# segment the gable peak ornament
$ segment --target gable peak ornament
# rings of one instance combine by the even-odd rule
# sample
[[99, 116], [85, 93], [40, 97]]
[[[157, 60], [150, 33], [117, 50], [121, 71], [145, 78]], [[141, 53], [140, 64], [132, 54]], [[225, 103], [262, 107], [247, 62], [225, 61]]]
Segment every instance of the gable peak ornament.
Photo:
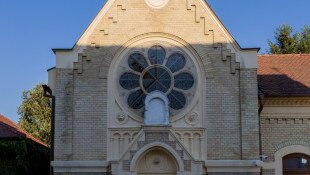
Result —
[[146, 0], [146, 2], [150, 7], [158, 9], [164, 7], [168, 2], [168, 0]]

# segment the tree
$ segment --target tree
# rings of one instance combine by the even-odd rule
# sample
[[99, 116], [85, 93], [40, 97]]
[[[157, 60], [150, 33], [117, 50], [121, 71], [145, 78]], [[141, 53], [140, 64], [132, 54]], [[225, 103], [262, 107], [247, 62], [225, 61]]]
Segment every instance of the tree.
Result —
[[293, 29], [291, 26], [287, 25], [283, 25], [276, 29], [274, 37], [275, 41], [275, 43], [271, 42], [273, 41], [268, 40], [269, 49], [269, 53], [276, 54], [286, 54], [305, 53], [310, 53], [310, 28], [307, 26], [304, 27], [301, 32], [297, 32], [293, 33]]
[[296, 35], [299, 42], [298, 41], [297, 52], [300, 53], [310, 53], [310, 27], [306, 26], [305, 26], [302, 31], [303, 32], [299, 33]]
[[268, 42], [270, 49], [270, 51], [269, 52], [273, 54], [284, 54], [295, 53], [296, 49], [296, 37], [292, 35], [293, 30], [291, 26], [287, 25], [283, 25], [276, 29], [274, 39], [275, 37], [276, 43], [274, 43], [269, 40]]
[[39, 139], [50, 146], [51, 138], [51, 132], [50, 134], [51, 126], [51, 111], [52, 113], [51, 105], [52, 105], [49, 99], [43, 96], [43, 91], [42, 84], [37, 84], [33, 89], [29, 90], [23, 92], [22, 99], [23, 99], [22, 103], [19, 107], [18, 109], [18, 113], [20, 116], [19, 122], [18, 123], [21, 128], [29, 133], [38, 139]]

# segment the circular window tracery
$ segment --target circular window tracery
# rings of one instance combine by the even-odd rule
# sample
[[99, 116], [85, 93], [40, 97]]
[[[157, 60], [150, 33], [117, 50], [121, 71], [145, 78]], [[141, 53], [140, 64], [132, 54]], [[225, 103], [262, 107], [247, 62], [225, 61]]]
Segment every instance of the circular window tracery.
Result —
[[135, 110], [139, 110], [143, 108], [146, 95], [151, 92], [157, 90], [166, 94], [169, 100], [169, 106], [172, 111], [178, 111], [184, 108], [194, 96], [195, 88], [195, 71], [189, 71], [193, 65], [189, 59], [188, 56], [178, 50], [166, 49], [159, 45], [153, 45], [146, 50], [145, 54], [136, 50], [130, 53], [127, 57], [125, 64], [123, 64], [123, 70], [119, 78], [119, 84], [123, 90], [127, 90], [122, 95], [126, 100], [128, 107]]

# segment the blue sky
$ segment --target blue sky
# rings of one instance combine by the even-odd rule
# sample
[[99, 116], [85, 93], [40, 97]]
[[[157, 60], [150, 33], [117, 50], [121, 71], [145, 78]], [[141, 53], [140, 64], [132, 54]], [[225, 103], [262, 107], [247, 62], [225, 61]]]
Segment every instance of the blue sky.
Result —
[[[46, 70], [54, 65], [54, 56], [50, 48], [71, 48], [95, 16], [105, 2], [105, 0], [30, 0], [26, 1], [16, 0], [1, 0], [0, 3], [0, 92], [0, 113], [16, 122], [18, 121], [17, 107], [21, 104], [21, 98], [23, 90], [30, 89], [39, 83], [43, 83], [47, 82], [47, 74]], [[212, 7], [225, 25], [242, 47], [262, 47], [261, 52], [266, 52], [267, 48], [267, 39], [273, 39], [274, 30], [281, 24], [291, 24], [297, 31], [305, 25], [310, 25], [310, 16], [309, 14], [310, 0], [300, 0], [296, 1], [288, 0], [208, 0]]]

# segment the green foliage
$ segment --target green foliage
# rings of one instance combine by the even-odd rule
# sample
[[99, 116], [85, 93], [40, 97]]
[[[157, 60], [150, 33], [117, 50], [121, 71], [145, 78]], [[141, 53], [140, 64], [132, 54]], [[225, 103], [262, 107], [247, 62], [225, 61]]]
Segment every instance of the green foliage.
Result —
[[49, 174], [49, 149], [35, 142], [24, 137], [13, 140], [0, 140], [0, 175], [23, 175], [29, 174], [33, 175], [40, 174]]
[[299, 33], [296, 35], [299, 42], [298, 41], [298, 45], [297, 47], [298, 53], [310, 53], [310, 27], [306, 26], [305, 26], [302, 31], [303, 32]]
[[269, 53], [276, 54], [286, 54], [305, 53], [310, 53], [310, 28], [306, 26], [303, 28], [301, 32], [297, 32], [293, 33], [293, 29], [291, 26], [287, 25], [283, 25], [276, 29], [274, 39], [275, 39], [275, 43], [271, 42], [273, 41], [268, 40], [269, 47]]
[[21, 116], [18, 123], [21, 128], [31, 134], [31, 135], [49, 145], [50, 145], [51, 139], [51, 132], [50, 134], [51, 126], [51, 112], [52, 112], [50, 99], [43, 96], [43, 89], [41, 84], [37, 85], [32, 89], [23, 92], [23, 96], [22, 97], [23, 101], [19, 108], [18, 109], [18, 114]]
[[276, 43], [274, 43], [269, 40], [268, 42], [270, 49], [270, 53], [277, 54], [284, 54], [293, 53], [295, 52], [296, 42], [295, 38], [292, 34], [293, 30], [291, 26], [285, 25], [283, 25], [276, 29], [275, 33], [275, 37]]

